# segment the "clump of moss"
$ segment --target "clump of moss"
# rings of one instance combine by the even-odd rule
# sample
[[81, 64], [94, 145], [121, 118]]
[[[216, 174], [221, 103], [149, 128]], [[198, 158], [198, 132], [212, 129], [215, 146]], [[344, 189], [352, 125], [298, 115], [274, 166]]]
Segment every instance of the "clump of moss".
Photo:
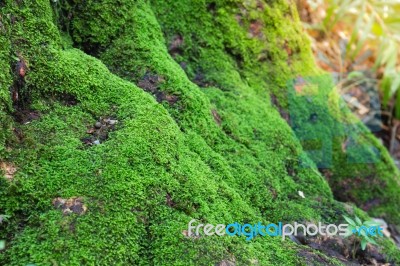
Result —
[[[306, 262], [296, 254], [303, 248], [276, 238], [259, 238], [247, 243], [243, 238], [221, 237], [188, 238], [184, 233], [191, 218], [203, 223], [312, 221], [335, 222], [345, 210], [334, 198], [328, 184], [317, 171], [314, 163], [305, 155], [309, 169], [298, 163], [304, 151], [290, 127], [270, 102], [269, 95], [274, 93], [280, 99], [282, 107], [288, 107], [285, 97], [286, 81], [294, 75], [315, 72], [304, 37], [300, 34], [295, 11], [284, 1], [269, 5], [259, 1], [249, 1], [244, 4], [221, 1], [208, 2], [182, 1], [167, 4], [159, 1], [149, 2], [67, 1], [64, 7], [44, 1], [7, 2], [5, 12], [17, 17], [10, 31], [11, 48], [23, 55], [30, 67], [25, 79], [30, 98], [26, 106], [40, 112], [39, 119], [14, 126], [22, 133], [20, 141], [12, 142], [6, 156], [19, 167], [13, 182], [1, 179], [0, 210], [12, 217], [2, 228], [0, 238], [7, 238], [6, 252], [0, 253], [0, 261], [8, 265], [66, 263], [70, 265], [150, 264], [161, 265], [207, 265], [230, 261], [245, 265], [257, 262], [261, 265], [294, 265]], [[104, 143], [88, 148], [80, 141], [98, 117], [113, 116], [121, 122]], [[88, 210], [83, 214], [64, 215], [52, 201], [58, 198], [81, 198]], [[165, 96], [165, 102], [137, 87], [150, 73], [158, 77], [152, 86]], [[68, 95], [74, 99], [74, 105], [60, 101], [60, 95]], [[283, 27], [285, 18], [294, 20], [293, 24]], [[175, 96], [178, 100], [171, 105], [167, 96]], [[88, 55], [70, 45], [92, 53], [96, 58]], [[298, 191], [303, 191], [307, 198], [300, 197]], [[301, 61], [308, 68], [300, 70]]]
[[0, 69], [2, 69], [0, 76], [0, 121], [2, 121], [1, 125], [0, 136], [0, 155], [5, 149], [5, 142], [8, 136], [7, 132], [9, 129], [10, 122], [6, 114], [6, 113], [11, 107], [11, 101], [9, 89], [12, 81], [11, 79], [10, 56], [9, 26], [7, 21], [6, 14], [1, 14], [0, 19]]
[[[346, 109], [339, 108], [331, 80], [328, 76], [315, 68], [310, 52], [309, 45], [300, 32], [297, 15], [292, 6], [285, 1], [279, 1], [272, 4], [267, 4], [261, 1], [248, 1], [244, 3], [227, 3], [223, 1], [210, 1], [206, 3], [189, 2], [165, 3], [158, 1], [151, 4], [151, 10], [145, 5], [140, 4], [130, 7], [135, 16], [128, 19], [117, 15], [113, 18], [125, 24], [118, 37], [108, 39], [109, 45], [101, 46], [101, 42], [94, 42], [101, 47], [98, 57], [116, 74], [134, 82], [140, 82], [144, 75], [149, 70], [165, 78], [166, 82], [160, 87], [168, 93], [179, 96], [180, 100], [175, 106], [166, 106], [181, 128], [191, 128], [201, 125], [196, 131], [210, 144], [228, 135], [245, 145], [255, 139], [248, 122], [255, 114], [245, 118], [241, 128], [231, 117], [223, 117], [224, 109], [228, 108], [229, 102], [235, 102], [251, 95], [268, 103], [269, 96], [276, 97], [279, 107], [291, 117], [290, 125], [310, 158], [321, 168], [329, 168], [329, 181], [337, 199], [354, 202], [365, 210], [376, 216], [381, 216], [396, 223], [400, 221], [396, 211], [399, 202], [398, 171], [392, 163], [386, 150], [375, 139], [362, 124], [351, 119]], [[225, 136], [221, 136], [210, 118], [210, 108], [192, 84], [182, 84], [181, 67], [192, 82], [199, 85], [210, 102], [221, 115], [222, 125]], [[337, 193], [343, 185], [337, 185], [349, 176], [364, 179], [375, 180], [364, 185], [352, 187], [345, 193]], [[294, 83], [305, 78], [308, 83], [317, 85], [317, 92], [303, 92], [301, 97], [294, 96]], [[87, 17], [77, 14], [72, 24], [76, 26], [76, 32], [80, 31], [79, 26]], [[86, 13], [91, 13], [103, 4], [88, 3], [85, 7]], [[217, 98], [214, 91], [222, 91], [225, 99], [216, 106]], [[243, 128], [248, 131], [246, 138], [239, 137], [243, 132], [231, 132]], [[350, 138], [354, 144], [348, 149], [341, 149]], [[246, 111], [235, 108], [228, 112], [241, 115]], [[364, 164], [369, 164], [369, 170], [363, 175], [358, 169], [365, 169]], [[84, 33], [81, 38], [76, 39], [78, 46], [82, 39], [90, 41]], [[101, 36], [105, 31], [93, 29], [92, 33]], [[171, 62], [170, 57], [165, 52], [165, 45], [175, 61]], [[371, 206], [364, 206], [365, 202], [376, 202]], [[251, 106], [262, 106], [253, 102]], [[160, 32], [164, 33], [166, 44]], [[107, 22], [103, 22], [102, 26], [107, 27]], [[284, 21], [294, 22], [288, 25]]]

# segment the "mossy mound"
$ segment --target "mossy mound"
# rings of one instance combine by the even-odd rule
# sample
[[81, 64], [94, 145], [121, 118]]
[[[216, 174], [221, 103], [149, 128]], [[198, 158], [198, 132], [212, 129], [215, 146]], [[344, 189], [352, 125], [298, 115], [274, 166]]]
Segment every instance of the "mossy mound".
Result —
[[[313, 76], [322, 74], [314, 66], [307, 42], [302, 34], [294, 7], [285, 1], [270, 3], [258, 1], [177, 1], [168, 4], [161, 1], [34, 1], [7, 1], [1, 6], [0, 67], [5, 70], [0, 76], [1, 121], [0, 142], [1, 161], [14, 164], [18, 170], [12, 178], [0, 180], [0, 212], [12, 217], [1, 225], [0, 239], [7, 239], [7, 247], [0, 255], [0, 261], [7, 265], [35, 264], [40, 265], [207, 265], [234, 262], [238, 265], [295, 265], [305, 263], [306, 259], [298, 255], [305, 247], [275, 238], [257, 238], [251, 241], [235, 237], [211, 237], [189, 238], [183, 233], [192, 218], [205, 223], [318, 221], [337, 224], [346, 210], [335, 200], [328, 183], [316, 168], [320, 157], [304, 153], [301, 129], [294, 131], [284, 119], [285, 111], [300, 114], [297, 121], [305, 126], [313, 110], [301, 107], [302, 98], [288, 98], [286, 93], [294, 90], [287, 83], [298, 75]], [[398, 173], [384, 150], [362, 125], [354, 123], [353, 128], [361, 130], [366, 135], [362, 140], [378, 147], [381, 155], [370, 167], [372, 183], [349, 190], [350, 199], [358, 204], [376, 198], [381, 201], [369, 211], [396, 223], [400, 221], [398, 213], [399, 198]], [[340, 180], [354, 176], [363, 178], [363, 164], [348, 163], [345, 152], [337, 149], [346, 136], [340, 135], [333, 142], [333, 159], [329, 184], [340, 186]], [[84, 143], [96, 121], [109, 117], [119, 122], [99, 142]], [[334, 136], [331, 132], [338, 131], [334, 121], [349, 120], [346, 111], [334, 110], [326, 115], [323, 137]], [[400, 261], [393, 244], [387, 241], [384, 245], [386, 254], [394, 261]], [[321, 94], [315, 104], [322, 110], [329, 107], [324, 101], [326, 95]], [[71, 202], [79, 201], [81, 205], [64, 208], [61, 199]], [[321, 79], [321, 89], [331, 86], [329, 79]], [[331, 263], [339, 263], [334, 259], [318, 255]], [[298, 191], [304, 192], [305, 198], [299, 196]]]

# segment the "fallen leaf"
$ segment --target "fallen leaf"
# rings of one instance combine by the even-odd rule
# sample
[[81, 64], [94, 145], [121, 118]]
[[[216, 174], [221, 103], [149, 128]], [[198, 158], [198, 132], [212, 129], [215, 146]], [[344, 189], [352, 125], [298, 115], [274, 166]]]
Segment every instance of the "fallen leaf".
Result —
[[15, 172], [16, 174], [17, 169], [12, 163], [4, 162], [0, 162], [0, 169], [4, 171], [4, 174], [6, 178], [10, 181], [14, 178]]
[[73, 197], [68, 199], [64, 199], [60, 197], [56, 197], [52, 202], [55, 208], [60, 209], [61, 209], [64, 215], [68, 215], [72, 213], [76, 214], [81, 215], [85, 214], [87, 210], [87, 206], [83, 203], [83, 199], [80, 197]]

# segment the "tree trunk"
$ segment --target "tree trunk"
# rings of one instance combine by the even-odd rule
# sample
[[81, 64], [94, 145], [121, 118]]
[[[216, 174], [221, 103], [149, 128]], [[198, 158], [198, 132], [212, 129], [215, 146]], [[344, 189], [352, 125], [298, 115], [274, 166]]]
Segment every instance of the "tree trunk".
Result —
[[[278, 237], [257, 237], [248, 242], [242, 237], [214, 236], [189, 237], [188, 224], [192, 219], [204, 224], [303, 222], [344, 223], [342, 215], [383, 217], [389, 223], [400, 224], [399, 207], [400, 203], [399, 174], [386, 150], [365, 127], [343, 108], [330, 76], [315, 67], [308, 39], [302, 31], [294, 3], [286, 0], [206, 1], [181, 1], [8, 0], [0, 4], [0, 108], [0, 160], [7, 177], [0, 180], [0, 212], [11, 216], [0, 225], [0, 239], [6, 239], [6, 249], [0, 253], [0, 265], [157, 265], [296, 265], [304, 263], [333, 263], [336, 259], [319, 255], [309, 248]], [[385, 239], [383, 253], [400, 263], [394, 244]], [[354, 202], [355, 208], [341, 202]]]

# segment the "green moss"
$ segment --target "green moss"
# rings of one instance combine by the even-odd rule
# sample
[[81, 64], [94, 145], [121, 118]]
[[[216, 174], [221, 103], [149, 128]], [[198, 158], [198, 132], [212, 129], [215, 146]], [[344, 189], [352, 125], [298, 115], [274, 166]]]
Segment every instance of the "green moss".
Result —
[[[282, 105], [291, 108], [290, 101], [286, 98], [287, 81], [297, 75], [316, 74], [308, 45], [300, 31], [295, 10], [283, 0], [257, 10], [257, 1], [243, 4], [225, 1], [205, 2], [199, 1], [151, 2], [69, 1], [61, 4], [38, 0], [19, 4], [9, 1], [5, 10], [17, 18], [10, 36], [12, 49], [21, 53], [30, 64], [25, 90], [30, 97], [29, 107], [41, 111], [41, 118], [28, 124], [14, 124], [23, 134], [23, 141], [11, 143], [5, 156], [19, 167], [13, 182], [1, 179], [0, 212], [11, 215], [11, 220], [2, 226], [0, 238], [7, 238], [7, 248], [0, 256], [0, 261], [8, 265], [34, 263], [38, 265], [57, 263], [61, 265], [211, 265], [228, 259], [244, 266], [256, 261], [261, 265], [296, 265], [306, 263], [297, 254], [302, 248], [276, 238], [258, 238], [248, 243], [243, 238], [215, 237], [187, 238], [182, 233], [193, 218], [204, 223], [303, 221], [337, 222], [344, 209], [334, 198], [328, 184], [318, 172], [313, 162], [304, 153], [299, 139], [270, 102], [270, 94], [276, 95]], [[102, 144], [87, 147], [81, 141], [98, 118], [114, 116], [120, 123]], [[69, 198], [80, 196], [89, 210], [85, 214], [65, 216], [51, 204], [55, 197]], [[177, 97], [177, 103], [161, 102], [135, 85], [145, 78], [146, 73], [158, 76], [157, 93]], [[63, 94], [76, 98], [77, 105], [66, 105], [58, 100]], [[170, 41], [183, 39], [179, 47], [170, 47]], [[306, 169], [299, 162], [302, 157], [312, 166]], [[71, 48], [71, 44], [97, 57], [92, 57], [77, 49]], [[171, 56], [167, 48], [178, 50], [178, 54]], [[324, 131], [325, 136], [332, 130], [331, 123]], [[297, 191], [303, 191], [307, 198], [301, 198]], [[311, 110], [304, 110], [304, 120]], [[294, 20], [288, 26], [284, 19]], [[317, 107], [322, 109], [327, 106], [319, 103]], [[395, 213], [390, 213], [393, 220], [397, 217]], [[386, 248], [393, 253], [393, 245]], [[186, 65], [184, 71], [178, 63]]]
[[[384, 217], [389, 221], [399, 224], [400, 218], [397, 211], [399, 204], [399, 174], [385, 149], [364, 126], [350, 118], [346, 108], [341, 108], [333, 90], [332, 79], [315, 68], [311, 56], [308, 42], [304, 38], [297, 23], [288, 25], [287, 21], [297, 21], [297, 16], [285, 1], [279, 1], [271, 5], [264, 5], [264, 9], [253, 12], [258, 1], [234, 4], [229, 11], [225, 2], [214, 1], [216, 18], [211, 18], [211, 13], [203, 3], [189, 3], [194, 8], [189, 10], [182, 7], [187, 3], [179, 2], [171, 6], [158, 1], [152, 6], [168, 42], [178, 33], [183, 39], [181, 55], [175, 57], [176, 62], [187, 62], [188, 76], [192, 72], [201, 71], [208, 82], [224, 91], [233, 91], [238, 97], [231, 102], [236, 106], [227, 112], [230, 117], [224, 117], [223, 113], [228, 104], [221, 104], [216, 108], [222, 115], [222, 121], [229, 121], [232, 125], [223, 125], [224, 129], [240, 141], [239, 133], [232, 133], [231, 128], [242, 129], [231, 117], [233, 113], [243, 114], [252, 108], [248, 106], [242, 109], [235, 104], [240, 99], [246, 98], [246, 93], [252, 93], [267, 101], [266, 91], [277, 97], [279, 104], [291, 115], [291, 126], [310, 158], [321, 167], [329, 167], [329, 181], [337, 198], [341, 200], [354, 202], [372, 215]], [[292, 78], [298, 76], [317, 87], [317, 92], [305, 92], [299, 97], [293, 95]], [[343, 180], [351, 176], [357, 179], [347, 193], [343, 193]], [[349, 139], [356, 143], [345, 150], [341, 148]], [[251, 121], [247, 116], [241, 124], [247, 128]], [[311, 117], [315, 114], [319, 115], [316, 123], [310, 122]], [[213, 94], [210, 98], [207, 88], [206, 93], [212, 104], [216, 100]], [[172, 14], [167, 12], [168, 7], [178, 11]], [[308, 147], [311, 141], [318, 142], [315, 146]], [[249, 104], [259, 108], [260, 102]], [[191, 14], [195, 10], [196, 15]]]
[[9, 35], [10, 31], [6, 16], [6, 14], [0, 15], [0, 69], [2, 69], [0, 76], [0, 121], [2, 121], [0, 128], [0, 154], [2, 154], [5, 148], [5, 142], [8, 136], [7, 132], [9, 129], [10, 122], [6, 114], [6, 113], [11, 107], [10, 93], [9, 88], [12, 82], [11, 78], [10, 67], [10, 46]]

